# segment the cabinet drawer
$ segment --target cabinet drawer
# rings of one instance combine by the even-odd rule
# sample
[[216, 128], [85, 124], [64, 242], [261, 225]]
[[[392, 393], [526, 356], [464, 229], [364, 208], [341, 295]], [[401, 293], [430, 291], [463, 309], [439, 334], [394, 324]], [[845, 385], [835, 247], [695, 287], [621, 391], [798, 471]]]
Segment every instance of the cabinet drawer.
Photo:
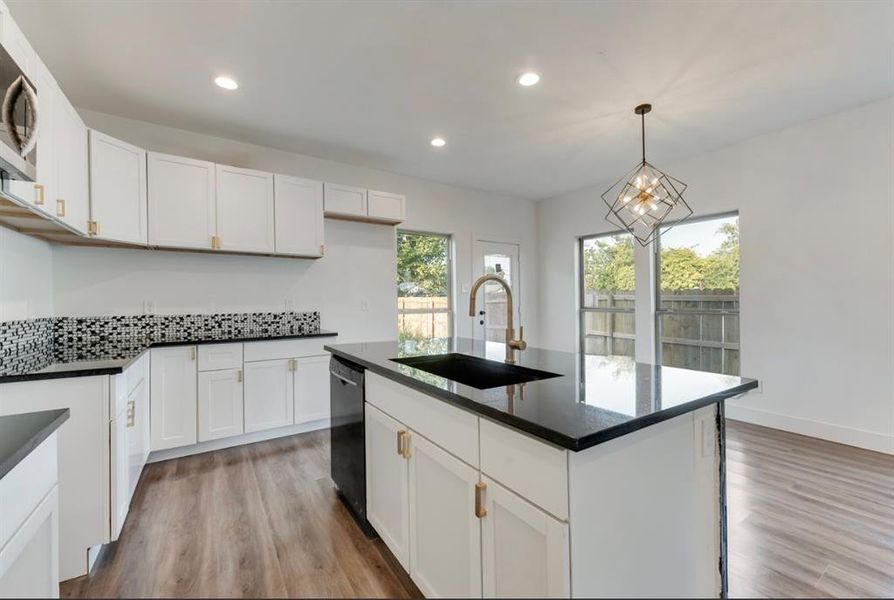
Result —
[[371, 372], [366, 371], [366, 401], [378, 408], [469, 464], [476, 467], [479, 463], [478, 446], [478, 417], [471, 413], [452, 406], [438, 399], [426, 395]]
[[326, 213], [360, 216], [365, 216], [367, 211], [366, 200], [366, 189], [336, 184], [324, 183], [324, 209]]
[[405, 219], [405, 197], [402, 195], [384, 192], [369, 190], [367, 198], [367, 206], [368, 216], [372, 218], [385, 220], [389, 221], [400, 222]]
[[491, 421], [481, 418], [480, 423], [480, 436], [481, 468], [482, 472], [536, 505], [562, 520], [568, 519], [567, 451], [554, 447]]
[[229, 369], [241, 369], [243, 364], [243, 343], [224, 343], [222, 344], [206, 344], [198, 346], [198, 371], [209, 371]]
[[245, 362], [293, 358], [328, 354], [323, 348], [324, 344], [334, 342], [335, 337], [322, 337], [318, 338], [288, 339], [244, 343], [244, 358]]
[[0, 480], [0, 547], [1, 549], [51, 489], [56, 485], [58, 477], [57, 464], [57, 434], [53, 433]]

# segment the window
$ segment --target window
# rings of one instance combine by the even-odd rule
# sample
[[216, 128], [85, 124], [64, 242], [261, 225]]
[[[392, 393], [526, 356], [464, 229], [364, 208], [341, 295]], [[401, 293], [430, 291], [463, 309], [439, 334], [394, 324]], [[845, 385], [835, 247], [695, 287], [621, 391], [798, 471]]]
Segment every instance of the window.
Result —
[[397, 283], [399, 340], [421, 340], [450, 337], [452, 329], [450, 237], [445, 235], [402, 231], [397, 233]]
[[737, 214], [687, 222], [662, 233], [656, 245], [657, 307], [658, 349], [660, 362], [665, 365], [735, 375], [739, 374], [739, 232]]
[[588, 237], [580, 239], [580, 279], [581, 283], [580, 314], [581, 348], [583, 354], [634, 356], [635, 326], [635, 290], [634, 245], [632, 236], [626, 233]]

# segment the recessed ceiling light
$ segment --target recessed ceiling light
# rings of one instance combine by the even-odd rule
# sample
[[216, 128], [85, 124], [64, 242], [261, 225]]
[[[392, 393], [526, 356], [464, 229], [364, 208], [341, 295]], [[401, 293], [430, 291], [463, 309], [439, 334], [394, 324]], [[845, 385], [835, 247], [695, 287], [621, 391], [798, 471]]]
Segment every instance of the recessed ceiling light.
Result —
[[529, 71], [521, 74], [517, 79], [517, 83], [522, 86], [527, 87], [532, 86], [536, 84], [540, 81], [540, 76], [537, 72]]
[[237, 82], [233, 79], [229, 77], [225, 76], [219, 76], [214, 79], [215, 84], [221, 88], [228, 90], [235, 90], [239, 87]]
[[439, 137], [435, 137], [430, 142], [433, 147], [438, 147], [438, 148], [446, 146], [446, 142], [443, 138]]

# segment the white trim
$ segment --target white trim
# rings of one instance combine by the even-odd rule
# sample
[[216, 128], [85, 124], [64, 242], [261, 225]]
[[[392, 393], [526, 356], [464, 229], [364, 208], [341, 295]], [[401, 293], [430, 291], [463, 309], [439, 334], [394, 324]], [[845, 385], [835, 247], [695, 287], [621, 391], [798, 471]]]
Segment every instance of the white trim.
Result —
[[733, 420], [737, 420], [834, 442], [892, 455], [894, 455], [894, 434], [890, 435], [846, 427], [829, 423], [739, 406], [728, 403], [726, 407], [726, 418]]
[[151, 463], [224, 449], [241, 445], [249, 444], [311, 431], [330, 428], [330, 419], [322, 419], [301, 424], [254, 432], [180, 447], [156, 451], [150, 454], [147, 462]]

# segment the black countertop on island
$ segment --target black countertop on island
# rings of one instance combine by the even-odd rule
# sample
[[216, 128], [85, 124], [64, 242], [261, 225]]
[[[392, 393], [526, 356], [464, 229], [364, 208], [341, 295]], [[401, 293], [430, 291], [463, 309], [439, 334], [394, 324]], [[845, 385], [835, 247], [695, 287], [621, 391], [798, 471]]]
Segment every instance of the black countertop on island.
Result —
[[148, 342], [144, 345], [131, 351], [106, 357], [99, 357], [88, 360], [66, 361], [50, 361], [40, 365], [14, 366], [0, 368], [0, 383], [7, 383], [36, 380], [118, 374], [123, 372], [147, 351], [153, 347], [176, 346], [199, 344], [250, 342], [338, 336], [337, 332], [325, 330], [318, 330], [311, 333], [238, 337], [240, 336], [206, 338], [200, 337], [167, 341]]
[[743, 393], [759, 386], [756, 380], [733, 376], [635, 362], [627, 357], [606, 357], [529, 348], [516, 354], [518, 365], [554, 373], [561, 376], [522, 384], [485, 389], [478, 389], [390, 360], [396, 358], [444, 354], [454, 352], [500, 361], [504, 359], [504, 345], [465, 338], [423, 341], [381, 342], [329, 345], [324, 347], [333, 354], [392, 380], [573, 451], [579, 451], [674, 417]]
[[0, 416], [0, 480], [4, 477], [39, 445], [61, 426], [70, 417], [70, 409], [52, 410], [18, 414], [6, 416]]

